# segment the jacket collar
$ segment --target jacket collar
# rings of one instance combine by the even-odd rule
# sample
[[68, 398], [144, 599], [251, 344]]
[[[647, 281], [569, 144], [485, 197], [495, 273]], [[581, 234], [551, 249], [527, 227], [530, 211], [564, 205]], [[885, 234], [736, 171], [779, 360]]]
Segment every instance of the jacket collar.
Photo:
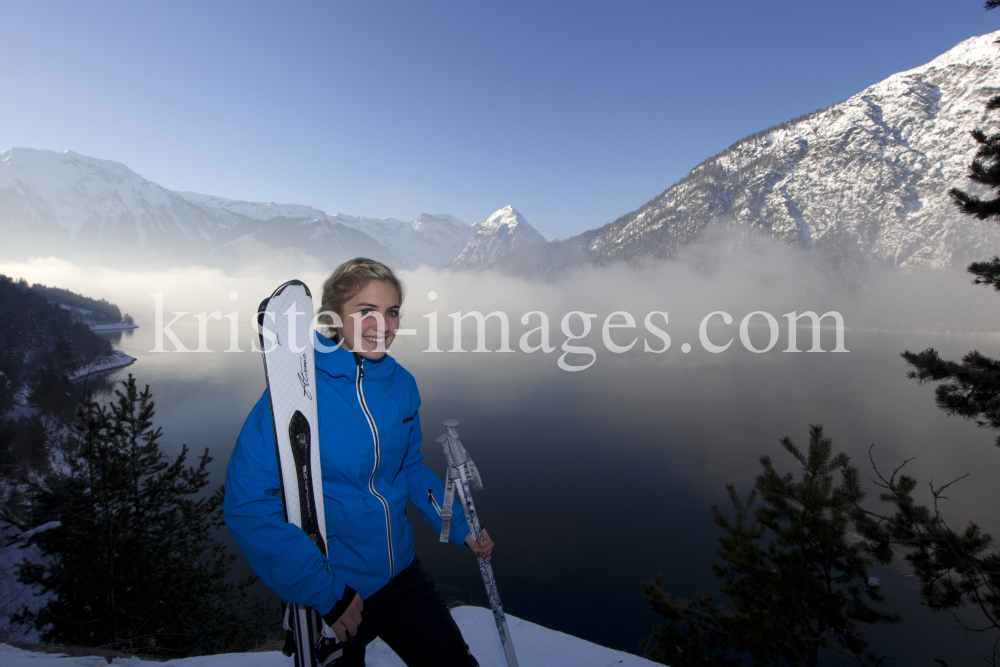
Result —
[[[314, 332], [315, 340], [315, 363], [317, 371], [322, 371], [333, 377], [344, 376], [352, 379], [356, 377], [357, 371], [357, 363], [355, 354], [344, 349], [318, 332]], [[356, 357], [362, 361], [365, 378], [378, 379], [386, 378], [392, 373], [397, 362], [387, 353], [381, 359], [374, 361]]]

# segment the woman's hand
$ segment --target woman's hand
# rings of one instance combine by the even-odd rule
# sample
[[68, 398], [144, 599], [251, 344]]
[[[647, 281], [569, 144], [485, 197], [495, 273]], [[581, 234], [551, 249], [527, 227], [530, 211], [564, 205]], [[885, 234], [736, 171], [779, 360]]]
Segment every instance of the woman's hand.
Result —
[[351, 603], [341, 616], [331, 626], [341, 643], [347, 642], [348, 638], [355, 635], [361, 622], [361, 612], [363, 608], [363, 602], [359, 595], [356, 593]]
[[486, 530], [481, 529], [482, 539], [477, 542], [474, 538], [471, 532], [465, 537], [465, 542], [477, 557], [490, 558], [494, 544], [490, 538]]

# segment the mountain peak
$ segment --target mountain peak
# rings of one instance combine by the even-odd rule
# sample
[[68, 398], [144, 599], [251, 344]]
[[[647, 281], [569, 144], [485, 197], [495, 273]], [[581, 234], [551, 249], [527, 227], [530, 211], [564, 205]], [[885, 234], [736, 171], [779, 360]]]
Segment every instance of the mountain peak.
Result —
[[509, 205], [494, 212], [487, 220], [479, 224], [484, 227], [497, 228], [504, 226], [511, 228], [515, 228], [519, 225], [525, 225], [530, 226], [519, 212]]
[[539, 243], [546, 243], [546, 239], [525, 220], [513, 207], [508, 205], [492, 214], [487, 220], [473, 226], [473, 233], [465, 247], [449, 267], [455, 269], [473, 269], [484, 268], [516, 248]]
[[934, 67], [940, 68], [959, 63], [968, 64], [980, 64], [985, 60], [993, 60], [998, 53], [997, 40], [1000, 36], [1000, 30], [966, 39], [928, 63], [915, 69], [930, 68]]

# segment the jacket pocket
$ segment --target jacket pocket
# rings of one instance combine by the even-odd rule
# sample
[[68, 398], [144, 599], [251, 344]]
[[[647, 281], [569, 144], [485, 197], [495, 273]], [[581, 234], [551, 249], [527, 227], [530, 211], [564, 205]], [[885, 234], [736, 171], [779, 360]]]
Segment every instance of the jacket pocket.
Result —
[[327, 536], [328, 540], [333, 537], [342, 532], [346, 525], [346, 513], [340, 502], [327, 496], [324, 496], [324, 508]]

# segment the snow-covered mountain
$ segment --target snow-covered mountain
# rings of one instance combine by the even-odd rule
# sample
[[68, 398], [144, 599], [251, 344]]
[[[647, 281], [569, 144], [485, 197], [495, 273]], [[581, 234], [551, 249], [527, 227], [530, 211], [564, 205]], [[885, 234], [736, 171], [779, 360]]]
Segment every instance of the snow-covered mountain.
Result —
[[24, 244], [38, 249], [55, 251], [71, 248], [81, 252], [142, 246], [154, 253], [166, 251], [185, 244], [210, 244], [226, 238], [238, 221], [231, 216], [217, 216], [191, 204], [181, 197], [145, 179], [120, 163], [87, 157], [70, 151], [60, 153], [44, 150], [13, 148], [0, 152], [0, 227], [9, 246]]
[[536, 230], [511, 206], [507, 206], [495, 212], [485, 221], [472, 226], [472, 232], [465, 247], [449, 266], [454, 269], [473, 269], [482, 268], [491, 264], [515, 249], [534, 244], [545, 243], [546, 239]]
[[381, 219], [340, 214], [330, 215], [320, 210], [301, 205], [238, 201], [217, 197], [187, 192], [178, 192], [189, 201], [222, 212], [233, 213], [261, 221], [279, 218], [290, 221], [323, 221], [341, 225], [364, 233], [391, 251], [404, 268], [413, 268], [424, 263], [437, 268], [447, 265], [464, 247], [472, 231], [471, 226], [455, 217], [445, 214], [420, 214], [415, 220], [406, 222], [393, 218]]
[[446, 265], [463, 249], [472, 227], [452, 216], [422, 214], [412, 222], [328, 214], [304, 205], [236, 201], [208, 195], [173, 192], [147, 180], [121, 163], [88, 157], [72, 152], [14, 148], [0, 152], [0, 232], [5, 240], [1, 252], [11, 257], [29, 254], [49, 254], [74, 258], [101, 258], [108, 257], [177, 264], [192, 262], [231, 264], [270, 250], [290, 249], [318, 257], [330, 265], [357, 256], [368, 256], [402, 268], [411, 268], [423, 263], [438, 267]]
[[[367, 218], [354, 218], [350, 220], [343, 220], [343, 224], [360, 230], [371, 236], [388, 248], [407, 265], [414, 267], [420, 264], [428, 264], [436, 268], [447, 266], [463, 249], [473, 232], [471, 225], [448, 214], [432, 214], [420, 213], [414, 221], [403, 222], [392, 218], [379, 219]], [[338, 220], [342, 218], [349, 218], [349, 216], [338, 216]]]
[[1000, 227], [962, 216], [946, 194], [953, 186], [974, 190], [965, 175], [977, 147], [968, 132], [976, 126], [995, 133], [1000, 112], [986, 112], [984, 102], [1000, 90], [998, 33], [969, 39], [926, 65], [893, 76], [836, 105], [751, 135], [694, 168], [688, 175], [642, 207], [604, 226], [563, 241], [547, 242], [510, 206], [472, 228], [449, 215], [422, 215], [410, 222], [329, 214], [307, 206], [235, 201], [212, 196], [170, 192], [118, 163], [65, 153], [18, 148], [0, 152], [0, 230], [4, 253], [125, 254], [179, 261], [220, 261], [257, 245], [265, 249], [295, 248], [329, 262], [365, 254], [406, 268], [425, 263], [436, 267], [473, 268], [491, 265], [525, 276], [552, 276], [569, 267], [585, 263], [638, 262], [671, 257], [721, 223], [748, 235], [761, 234], [805, 250], [832, 267], [852, 267], [873, 263], [899, 267], [958, 268], [973, 260], [988, 258], [1000, 248]]
[[975, 259], [985, 259], [1000, 250], [1000, 230], [995, 223], [984, 223], [960, 214], [946, 193], [953, 187], [973, 189], [966, 175], [977, 146], [968, 132], [977, 127], [996, 132], [1000, 112], [986, 112], [985, 101], [1000, 91], [1000, 50], [994, 43], [1000, 32], [969, 39], [924, 66], [894, 75], [839, 104], [749, 136], [694, 168], [686, 177], [637, 210], [602, 227], [566, 240], [513, 252], [498, 263], [507, 271], [539, 276], [581, 263], [639, 262], [674, 256], [682, 247], [702, 239], [711, 223], [724, 223], [744, 231], [752, 230], [806, 250], [831, 267], [848, 267], [870, 262], [889, 266], [939, 268], [962, 266]]

